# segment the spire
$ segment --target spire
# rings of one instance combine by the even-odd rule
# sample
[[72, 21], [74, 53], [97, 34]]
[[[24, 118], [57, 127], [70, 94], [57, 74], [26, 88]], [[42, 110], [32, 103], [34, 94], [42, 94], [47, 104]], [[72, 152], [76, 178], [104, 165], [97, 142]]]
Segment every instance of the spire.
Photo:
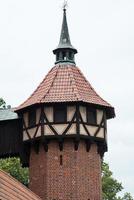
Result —
[[74, 58], [74, 54], [78, 53], [77, 52], [77, 51], [72, 45], [70, 39], [68, 28], [66, 13], [66, 5], [64, 5], [63, 10], [63, 19], [61, 32], [60, 39], [58, 47], [54, 50], [53, 51], [53, 52], [56, 56], [56, 60], [55, 64], [59, 63], [63, 63], [68, 62], [66, 63], [71, 63], [75, 64]]

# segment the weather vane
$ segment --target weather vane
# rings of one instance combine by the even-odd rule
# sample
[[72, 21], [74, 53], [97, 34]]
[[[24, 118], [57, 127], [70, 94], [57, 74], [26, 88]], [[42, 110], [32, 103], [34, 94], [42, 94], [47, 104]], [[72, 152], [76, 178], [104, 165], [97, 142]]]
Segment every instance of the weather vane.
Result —
[[64, 0], [63, 6], [63, 10], [66, 10], [67, 6], [68, 8], [68, 4], [67, 0]]

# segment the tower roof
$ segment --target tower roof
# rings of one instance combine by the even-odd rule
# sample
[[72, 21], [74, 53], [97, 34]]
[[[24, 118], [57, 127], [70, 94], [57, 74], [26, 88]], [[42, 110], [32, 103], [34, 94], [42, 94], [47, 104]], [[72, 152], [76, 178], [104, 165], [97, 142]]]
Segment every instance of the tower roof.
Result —
[[86, 103], [105, 108], [107, 112], [107, 118], [115, 117], [114, 116], [114, 108], [107, 102], [100, 97], [93, 88], [90, 83], [89, 83], [81, 72], [79, 68], [74, 65], [75, 64], [74, 60], [74, 56], [77, 52], [77, 51], [72, 45], [70, 39], [68, 28], [66, 14], [66, 10], [64, 6], [63, 13], [63, 20], [60, 39], [58, 47], [53, 51], [56, 56], [56, 66], [53, 67], [49, 72], [44, 79], [30, 97], [15, 110], [18, 111], [26, 108], [31, 106], [45, 103], [72, 102], [77, 102]]
[[80, 102], [92, 104], [106, 108], [109, 114], [109, 118], [114, 117], [114, 108], [107, 102], [100, 97], [96, 92], [91, 85], [86, 79], [78, 67], [71, 65], [63, 64], [62, 66], [61, 64], [53, 67], [49, 72], [44, 79], [30, 97], [16, 109], [18, 111], [30, 106], [44, 103], [48, 103], [69, 102]]

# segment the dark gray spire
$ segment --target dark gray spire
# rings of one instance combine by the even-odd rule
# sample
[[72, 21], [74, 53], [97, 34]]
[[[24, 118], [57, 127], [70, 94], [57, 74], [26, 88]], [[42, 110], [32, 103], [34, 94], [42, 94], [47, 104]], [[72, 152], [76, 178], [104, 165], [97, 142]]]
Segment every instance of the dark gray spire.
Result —
[[75, 63], [74, 58], [74, 54], [78, 53], [77, 52], [77, 51], [71, 44], [68, 28], [67, 21], [66, 13], [66, 9], [64, 7], [63, 12], [63, 20], [61, 32], [60, 39], [58, 47], [54, 50], [53, 51], [54, 54], [56, 54], [56, 63], [55, 61], [56, 65], [58, 63], [68, 62], [76, 64]]

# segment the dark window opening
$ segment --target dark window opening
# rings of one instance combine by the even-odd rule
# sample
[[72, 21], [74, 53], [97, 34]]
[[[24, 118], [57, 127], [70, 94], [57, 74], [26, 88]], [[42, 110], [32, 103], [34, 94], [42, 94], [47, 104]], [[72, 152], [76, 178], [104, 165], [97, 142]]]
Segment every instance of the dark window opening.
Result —
[[69, 59], [72, 60], [73, 58], [73, 53], [71, 52], [69, 52]]
[[36, 123], [36, 111], [34, 110], [30, 110], [29, 113], [29, 126], [34, 126]]
[[97, 122], [96, 117], [96, 109], [88, 107], [87, 108], [87, 123], [92, 124], [96, 124], [96, 120]]
[[57, 62], [59, 59], [59, 53], [57, 53], [56, 58]]
[[61, 154], [60, 157], [60, 165], [63, 165], [63, 158]]
[[63, 60], [66, 60], [66, 54], [67, 53], [63, 52]]
[[67, 118], [67, 110], [66, 106], [60, 105], [62, 106], [55, 106], [54, 109], [54, 122], [58, 123], [65, 122], [66, 122]]

